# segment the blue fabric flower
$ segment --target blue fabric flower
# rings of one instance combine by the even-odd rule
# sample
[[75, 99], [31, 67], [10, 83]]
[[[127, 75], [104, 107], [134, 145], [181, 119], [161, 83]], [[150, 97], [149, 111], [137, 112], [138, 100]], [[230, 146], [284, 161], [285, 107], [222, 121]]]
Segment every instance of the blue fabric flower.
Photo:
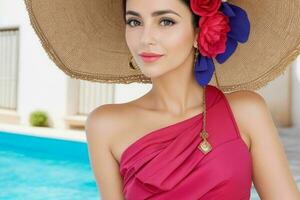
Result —
[[221, 7], [220, 9], [223, 13], [229, 17], [231, 31], [227, 33], [227, 41], [226, 48], [225, 52], [216, 56], [216, 60], [221, 64], [225, 62], [234, 52], [237, 48], [238, 42], [243, 43], [244, 43], [248, 40], [250, 31], [250, 23], [247, 14], [243, 9], [239, 7], [226, 2], [223, 2]]
[[199, 55], [196, 62], [195, 69], [195, 77], [198, 83], [202, 86], [204, 86], [208, 84], [211, 79], [212, 76], [214, 72], [215, 68], [213, 61], [211, 58], [204, 56], [203, 57], [200, 53]]

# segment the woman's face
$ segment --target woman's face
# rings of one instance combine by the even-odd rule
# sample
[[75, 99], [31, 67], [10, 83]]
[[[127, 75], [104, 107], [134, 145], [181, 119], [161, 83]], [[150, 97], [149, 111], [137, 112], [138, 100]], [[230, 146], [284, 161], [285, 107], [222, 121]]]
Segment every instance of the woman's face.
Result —
[[[128, 47], [141, 71], [148, 77], [153, 78], [160, 76], [183, 65], [188, 57], [193, 52], [193, 46], [196, 47], [197, 43], [196, 29], [194, 29], [192, 22], [192, 14], [188, 7], [180, 0], [127, 0], [126, 11], [126, 40]], [[140, 55], [142, 52], [164, 55], [154, 62], [144, 61]], [[159, 12], [161, 11], [168, 11], [166, 12]]]

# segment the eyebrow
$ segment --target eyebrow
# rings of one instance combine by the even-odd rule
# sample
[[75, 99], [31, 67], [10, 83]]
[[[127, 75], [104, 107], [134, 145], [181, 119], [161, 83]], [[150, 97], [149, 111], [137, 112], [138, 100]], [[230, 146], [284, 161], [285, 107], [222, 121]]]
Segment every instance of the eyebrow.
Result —
[[[155, 16], [157, 16], [170, 13], [174, 14], [180, 17], [181, 17], [179, 14], [172, 10], [159, 10], [154, 12], [150, 15], [154, 17]], [[141, 15], [137, 12], [130, 10], [129, 9], [126, 13], [127, 16], [128, 14], [141, 17]]]

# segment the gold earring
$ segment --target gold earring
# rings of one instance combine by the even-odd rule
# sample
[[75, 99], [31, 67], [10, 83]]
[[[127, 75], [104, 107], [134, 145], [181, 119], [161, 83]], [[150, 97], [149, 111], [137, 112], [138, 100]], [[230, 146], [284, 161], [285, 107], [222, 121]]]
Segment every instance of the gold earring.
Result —
[[199, 54], [198, 48], [195, 48], [194, 61], [194, 66], [195, 68], [196, 64]]
[[130, 69], [135, 71], [139, 70], [139, 67], [134, 60], [132, 54], [129, 59], [129, 67]]

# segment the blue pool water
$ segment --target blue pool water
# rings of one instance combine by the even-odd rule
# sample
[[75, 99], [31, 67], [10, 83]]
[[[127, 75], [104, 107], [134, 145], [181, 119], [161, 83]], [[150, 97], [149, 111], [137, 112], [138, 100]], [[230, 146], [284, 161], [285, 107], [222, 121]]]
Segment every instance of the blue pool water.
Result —
[[3, 200], [56, 200], [98, 200], [99, 196], [95, 180], [89, 163], [87, 146], [86, 143], [61, 140], [15, 134], [0, 131], [0, 199]]

